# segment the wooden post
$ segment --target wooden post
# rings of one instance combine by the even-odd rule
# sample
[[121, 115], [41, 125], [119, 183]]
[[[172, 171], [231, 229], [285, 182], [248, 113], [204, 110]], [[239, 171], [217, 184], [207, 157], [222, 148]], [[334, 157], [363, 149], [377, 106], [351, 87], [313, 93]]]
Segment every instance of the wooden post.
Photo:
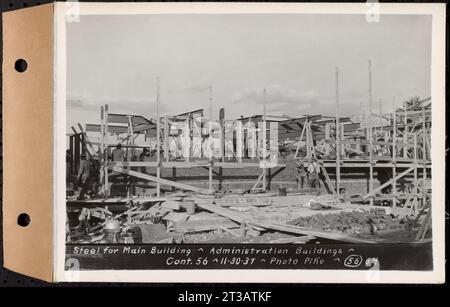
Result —
[[250, 156], [250, 145], [250, 134], [251, 120], [251, 116], [250, 116], [247, 122], [247, 128], [244, 128], [244, 156], [245, 158], [249, 158]]
[[[404, 129], [403, 142], [405, 145], [408, 141], [408, 132], [407, 115], [407, 102], [405, 102], [404, 105]], [[407, 158], [408, 147], [404, 146], [403, 147], [403, 158]]]
[[[424, 163], [425, 166], [426, 164], [427, 159], [426, 140], [427, 135], [426, 122], [426, 117], [425, 108], [422, 108], [422, 159]], [[426, 177], [426, 167], [424, 167], [424, 180]]]
[[[417, 133], [414, 133], [414, 146], [413, 150], [414, 150], [413, 154], [414, 162], [414, 190], [411, 192], [415, 195], [417, 194], [418, 182], [418, 172], [417, 149], [418, 151], [417, 144]], [[414, 196], [414, 205], [417, 206], [417, 198], [418, 197]], [[415, 209], [417, 213], [418, 212], [417, 207]]]
[[166, 162], [169, 162], [169, 120], [167, 115], [165, 116], [164, 129], [164, 152], [166, 160]]
[[108, 106], [106, 103], [105, 107], [104, 122], [104, 130], [105, 136], [104, 134], [105, 158], [105, 165], [104, 169], [105, 175], [105, 198], [109, 198], [109, 189], [108, 166], [107, 166], [109, 158], [109, 150], [108, 125]]
[[104, 170], [107, 160], [107, 158], [105, 158], [105, 154], [104, 133], [104, 106], [101, 106], [101, 114], [100, 135], [100, 152], [99, 156], [100, 162], [100, 175], [101, 193], [104, 197], [105, 193], [105, 184], [104, 180], [105, 176]]
[[417, 166], [417, 148], [418, 150], [417, 145], [417, 133], [414, 133], [414, 137], [413, 141], [414, 147], [413, 146], [414, 150], [413, 155], [414, 162]]
[[[209, 156], [209, 160], [208, 177], [208, 190], [209, 194], [212, 194], [213, 192], [212, 182], [213, 178], [213, 162], [214, 164], [213, 157], [213, 152], [210, 152]], [[211, 138], [211, 134], [209, 137]], [[212, 122], [212, 120], [209, 121]], [[213, 129], [209, 130], [212, 131], [212, 130]]]
[[208, 89], [209, 89], [209, 117], [210, 115], [209, 121], [212, 121], [213, 117], [212, 108], [212, 86], [210, 85]]
[[225, 110], [224, 108], [220, 108], [219, 113], [220, 134], [220, 151], [221, 161], [224, 162], [225, 162], [225, 118]]
[[[128, 118], [128, 136], [127, 145], [130, 145], [134, 142], [132, 142], [134, 134], [133, 127], [133, 123], [132, 116], [127, 116]], [[131, 162], [131, 154], [132, 150], [128, 147], [126, 149], [126, 154], [127, 162]], [[130, 170], [132, 168], [129, 166], [126, 168]]]
[[[325, 125], [325, 140], [328, 141], [331, 139], [330, 136], [330, 125], [331, 124], [327, 123]], [[329, 155], [330, 151], [330, 145], [327, 141], [325, 148], [325, 154], [328, 155]]]
[[209, 193], [212, 194], [213, 190], [212, 186], [213, 174], [213, 162], [211, 158], [209, 168], [209, 176], [208, 180], [209, 188]]
[[310, 124], [308, 120], [307, 125], [305, 133], [306, 131], [306, 156], [309, 162], [311, 161], [311, 156], [310, 135], [309, 131], [310, 127]]
[[372, 74], [371, 59], [369, 59], [368, 62], [368, 66], [369, 82], [368, 86], [369, 86], [368, 90], [369, 98], [369, 116], [373, 115], [372, 114]]
[[69, 148], [72, 158], [72, 163], [70, 171], [70, 173], [75, 173], [76, 171], [74, 165], [75, 167], [74, 158], [74, 152], [75, 136], [73, 135], [71, 135], [69, 139]]
[[[426, 118], [425, 108], [422, 108], [422, 152], [423, 152], [422, 156], [423, 164], [422, 177], [423, 181], [422, 186], [422, 190], [425, 186], [425, 182], [427, 177], [427, 171], [426, 167], [428, 158], [427, 156], [426, 143], [427, 139]], [[426, 199], [424, 196], [422, 199], [422, 209], [425, 205]]]
[[[373, 189], [373, 131], [371, 126], [369, 129], [369, 173], [369, 193], [372, 193]], [[370, 201], [370, 205], [373, 206], [373, 197], [371, 197], [369, 201]]]
[[336, 187], [337, 197], [339, 197], [340, 193], [340, 141], [339, 124], [340, 126], [339, 119], [339, 68], [336, 68], [336, 115], [335, 119], [336, 123], [335, 144], [336, 160]]
[[316, 156], [316, 153], [314, 145], [314, 138], [312, 132], [311, 126], [312, 122], [310, 120], [308, 123], [308, 130], [307, 130], [309, 137], [309, 144], [310, 156]]
[[[128, 125], [129, 127], [128, 132], [128, 136], [127, 145], [134, 145], [134, 140], [133, 121], [133, 117], [131, 116], [127, 116], [128, 118]], [[127, 147], [126, 150], [126, 154], [127, 162], [131, 162], [132, 161], [132, 157], [131, 156], [133, 152], [134, 148]], [[127, 185], [127, 196], [130, 197], [132, 196], [132, 190], [133, 190], [131, 182], [131, 178], [129, 178], [129, 181], [130, 185]], [[128, 166], [127, 169], [131, 171], [131, 166]]]
[[392, 170], [394, 180], [392, 185], [392, 189], [393, 199], [392, 198], [393, 203], [393, 207], [395, 207], [397, 203], [396, 197], [397, 195], [397, 183], [395, 179], [396, 177], [396, 162], [397, 148], [396, 144], [397, 140], [397, 134], [396, 115], [396, 111], [394, 107], [393, 120], [393, 131], [392, 140], [393, 138], [392, 147], [392, 161], [393, 165]]
[[262, 144], [263, 148], [262, 152], [263, 158], [263, 189], [265, 192], [267, 184], [266, 179], [267, 181], [266, 174], [266, 148], [267, 150], [266, 141], [267, 136], [266, 123], [266, 89], [264, 89], [264, 93], [263, 110], [263, 125], [261, 133], [262, 133]]
[[[161, 165], [160, 144], [160, 130], [161, 128], [159, 108], [160, 99], [159, 84], [159, 77], [157, 77], [157, 94], [156, 105], [156, 109], [157, 117], [156, 115], [157, 123], [156, 143], [157, 149], [157, 164], [158, 162], [157, 171], [157, 178], [160, 179], [161, 173], [160, 175], [161, 169]], [[157, 197], [160, 197], [160, 183], [158, 180], [157, 185]]]
[[[191, 137], [190, 132], [192, 128], [191, 123], [190, 116], [191, 114], [189, 113], [187, 118], [185, 122], [187, 123], [189, 134], [188, 138], [189, 140], [188, 145], [189, 147], [187, 151], [187, 156], [183, 158], [185, 158], [186, 162], [188, 162], [190, 161], [191, 149]], [[183, 150], [186, 151], [184, 148], [183, 146]]]
[[[238, 163], [242, 163], [242, 157], [243, 159], [245, 145], [243, 144], [245, 141], [243, 137], [243, 125], [241, 121], [238, 121], [234, 124], [237, 125], [236, 130], [236, 151], [237, 161]], [[200, 126], [200, 130], [201, 132], [201, 128]]]
[[80, 136], [79, 134], [75, 134], [74, 137], [74, 154], [73, 158], [74, 166], [74, 173], [77, 173], [78, 171], [79, 166], [80, 162], [80, 147], [81, 143]]
[[431, 150], [430, 137], [428, 133], [428, 130], [431, 129], [430, 124], [427, 125], [426, 134], [426, 147], [428, 155], [428, 161], [431, 161]]

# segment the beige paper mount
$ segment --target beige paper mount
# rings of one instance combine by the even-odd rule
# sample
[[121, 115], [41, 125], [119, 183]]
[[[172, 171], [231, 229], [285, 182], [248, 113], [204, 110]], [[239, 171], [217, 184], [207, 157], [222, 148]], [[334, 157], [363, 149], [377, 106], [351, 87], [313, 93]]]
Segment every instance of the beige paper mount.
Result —
[[[3, 229], [4, 267], [19, 273], [48, 281], [53, 281], [52, 258], [53, 251], [52, 208], [52, 117], [53, 95], [53, 18], [54, 4], [50, 4], [3, 13], [3, 159]], [[18, 225], [18, 219], [21, 214], [28, 214], [32, 223], [25, 227]], [[25, 60], [28, 68], [21, 73], [16, 69], [17, 60]]]

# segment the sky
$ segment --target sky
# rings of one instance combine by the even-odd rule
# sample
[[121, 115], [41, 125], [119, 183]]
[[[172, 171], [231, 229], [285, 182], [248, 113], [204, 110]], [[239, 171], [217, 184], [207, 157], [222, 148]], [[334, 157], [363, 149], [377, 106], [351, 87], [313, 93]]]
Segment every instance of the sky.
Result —
[[431, 92], [431, 15], [381, 15], [379, 23], [368, 23], [363, 15], [272, 14], [258, 15], [233, 14], [217, 15], [181, 15], [163, 15], [81, 16], [79, 23], [67, 23], [67, 131], [77, 123], [100, 123], [100, 105], [108, 104], [111, 113], [137, 114], [151, 117], [156, 114], [157, 77], [160, 81], [160, 115], [173, 115], [204, 107], [205, 115], [209, 116], [209, 87], [212, 87], [212, 103], [213, 119], [217, 119], [220, 108], [224, 107], [227, 120], [262, 113], [265, 100], [267, 115], [283, 115], [294, 117], [309, 114], [336, 115], [336, 67], [339, 67], [339, 115], [349, 116], [368, 106], [368, 59], [372, 61], [372, 91], [373, 111], [387, 111], [412, 96], [429, 97]]

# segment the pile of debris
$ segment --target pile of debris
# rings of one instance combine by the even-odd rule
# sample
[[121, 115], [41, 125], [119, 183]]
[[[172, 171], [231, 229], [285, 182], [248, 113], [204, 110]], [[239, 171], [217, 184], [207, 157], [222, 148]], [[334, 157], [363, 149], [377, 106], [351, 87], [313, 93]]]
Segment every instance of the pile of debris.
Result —
[[353, 204], [336, 198], [332, 195], [315, 196], [309, 195], [295, 195], [279, 196], [267, 193], [260, 194], [228, 195], [198, 195], [178, 192], [162, 197], [119, 199], [116, 204], [115, 199], [68, 202], [67, 242], [79, 244], [106, 243], [123, 243], [127, 244], [223, 242], [236, 243], [254, 240], [261, 243], [274, 241], [273, 234], [283, 234], [279, 239], [290, 241], [294, 235], [294, 241], [299, 242], [316, 238], [352, 243], [373, 243], [371, 239], [360, 237], [370, 234], [377, 234], [382, 231], [408, 229], [408, 221], [401, 217], [392, 214], [380, 208], [367, 211]]
[[367, 211], [361, 210], [349, 212], [343, 211], [339, 213], [327, 214], [316, 214], [311, 216], [299, 217], [289, 222], [288, 224], [320, 230], [327, 231], [336, 231], [355, 235], [364, 234], [374, 234], [380, 231], [405, 229], [407, 227], [408, 223], [407, 219], [396, 217], [392, 214], [388, 214], [383, 210], [374, 209]]

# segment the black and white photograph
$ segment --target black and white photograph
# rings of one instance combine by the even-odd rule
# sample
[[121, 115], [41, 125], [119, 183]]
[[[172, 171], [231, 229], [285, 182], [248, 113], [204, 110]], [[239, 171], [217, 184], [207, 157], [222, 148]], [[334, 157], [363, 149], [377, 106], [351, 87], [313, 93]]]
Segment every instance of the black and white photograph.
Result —
[[[438, 233], [432, 215], [436, 206], [432, 187], [434, 136], [433, 112], [445, 103], [433, 95], [433, 17], [432, 13], [382, 12], [375, 1], [372, 6], [359, 5], [359, 10], [326, 12], [296, 9], [236, 12], [217, 9], [215, 13], [175, 12], [152, 13], [152, 5], [137, 14], [88, 11], [89, 4], [82, 4], [79, 15], [66, 12], [60, 57], [64, 59], [63, 97], [65, 114], [65, 212], [58, 211], [65, 222], [65, 271], [230, 270], [306, 270], [403, 271], [431, 272], [435, 268], [433, 244]], [[367, 276], [366, 282], [380, 282]]]

